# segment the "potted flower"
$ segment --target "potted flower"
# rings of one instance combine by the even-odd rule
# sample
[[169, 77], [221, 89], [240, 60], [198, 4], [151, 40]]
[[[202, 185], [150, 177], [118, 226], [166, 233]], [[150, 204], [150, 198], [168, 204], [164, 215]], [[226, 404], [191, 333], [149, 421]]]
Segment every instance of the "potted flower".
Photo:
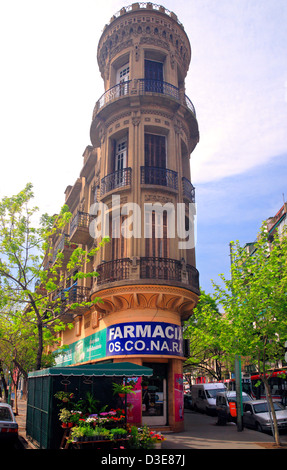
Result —
[[59, 418], [62, 423], [62, 427], [65, 428], [74, 426], [73, 425], [73, 423], [71, 421], [72, 414], [68, 409], [64, 408], [63, 408], [59, 414]]
[[161, 446], [162, 442], [166, 439], [160, 434], [162, 433], [157, 433], [153, 431], [152, 430], [150, 434], [151, 436], [151, 440], [154, 448], [161, 448]]

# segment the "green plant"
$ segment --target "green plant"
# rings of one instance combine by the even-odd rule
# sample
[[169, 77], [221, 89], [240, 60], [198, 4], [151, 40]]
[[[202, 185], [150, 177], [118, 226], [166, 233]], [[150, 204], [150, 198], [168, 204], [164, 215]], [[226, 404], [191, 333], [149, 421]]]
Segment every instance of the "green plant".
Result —
[[118, 438], [123, 438], [127, 436], [127, 430], [123, 428], [121, 428], [117, 427], [119, 428], [114, 428], [110, 430], [111, 437], [115, 439]]
[[82, 427], [74, 427], [71, 432], [71, 434], [70, 439], [73, 440], [71, 441], [76, 440], [80, 438], [83, 438], [85, 434], [85, 429]]
[[70, 422], [72, 414], [71, 413], [68, 409], [64, 408], [63, 408], [59, 414], [59, 420], [66, 424]]
[[87, 392], [86, 397], [79, 400], [79, 401], [76, 406], [77, 409], [81, 411], [84, 415], [88, 415], [92, 414], [97, 413], [97, 408], [99, 401], [95, 398], [91, 392]]
[[146, 425], [142, 428], [136, 428], [138, 427], [132, 425], [128, 443], [128, 447], [134, 449], [149, 449], [153, 448], [153, 444], [149, 429]]
[[115, 383], [112, 384], [113, 388], [113, 394], [119, 394], [121, 393], [126, 395], [127, 394], [131, 393], [135, 394], [136, 393], [134, 389], [133, 391], [133, 385], [127, 385]]

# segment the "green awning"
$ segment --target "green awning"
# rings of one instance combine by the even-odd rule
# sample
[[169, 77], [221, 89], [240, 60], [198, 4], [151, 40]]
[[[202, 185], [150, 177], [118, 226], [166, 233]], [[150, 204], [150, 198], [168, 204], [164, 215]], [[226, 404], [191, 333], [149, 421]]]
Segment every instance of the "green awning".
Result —
[[74, 366], [59, 367], [55, 367], [44, 369], [38, 371], [30, 372], [28, 378], [48, 376], [57, 376], [59, 375], [67, 377], [68, 376], [105, 376], [112, 377], [110, 376], [129, 377], [149, 376], [153, 375], [153, 371], [150, 367], [140, 366], [132, 363], [126, 362], [120, 363], [108, 363]]

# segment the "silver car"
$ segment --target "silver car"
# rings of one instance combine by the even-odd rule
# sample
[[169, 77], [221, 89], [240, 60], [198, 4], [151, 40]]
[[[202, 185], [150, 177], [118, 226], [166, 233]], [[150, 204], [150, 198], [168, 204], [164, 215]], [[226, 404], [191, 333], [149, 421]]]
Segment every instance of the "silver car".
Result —
[[[268, 404], [266, 400], [255, 400], [243, 403], [243, 424], [247, 427], [254, 428], [259, 431], [272, 431], [271, 422], [271, 418], [270, 414], [268, 410]], [[274, 407], [276, 415], [278, 427], [278, 430], [287, 429], [287, 411], [283, 405], [279, 402], [274, 402]]]
[[16, 441], [18, 437], [18, 425], [15, 418], [14, 414], [10, 405], [5, 403], [0, 402], [0, 444], [4, 441]]

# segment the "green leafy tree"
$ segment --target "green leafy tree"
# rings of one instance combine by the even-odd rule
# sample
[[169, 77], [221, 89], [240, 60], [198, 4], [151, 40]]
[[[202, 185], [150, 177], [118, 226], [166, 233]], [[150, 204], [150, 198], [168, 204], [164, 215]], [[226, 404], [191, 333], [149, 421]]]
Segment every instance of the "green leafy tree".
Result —
[[185, 361], [184, 368], [185, 373], [187, 371], [196, 373], [198, 370], [208, 375], [218, 381], [222, 380], [222, 372], [223, 366], [226, 361], [221, 344], [221, 335], [223, 322], [222, 317], [216, 302], [215, 297], [202, 291], [196, 308], [194, 309], [193, 314], [190, 318], [184, 325], [184, 338], [188, 339], [190, 347], [189, 354], [189, 358]]
[[266, 394], [273, 417], [276, 443], [280, 443], [277, 423], [270, 389], [269, 380], [277, 361], [284, 357], [283, 346], [287, 338], [287, 296], [286, 292], [287, 242], [286, 236], [281, 239], [275, 234], [271, 245], [265, 223], [263, 224], [251, 256], [238, 242], [231, 244], [232, 250], [231, 280], [222, 275], [223, 286], [215, 285], [218, 302], [223, 306], [224, 311], [221, 344], [228, 355], [236, 354], [248, 357], [250, 362], [255, 365], [266, 390]]
[[[35, 363], [28, 366], [38, 371], [47, 360], [43, 355], [44, 347], [56, 340], [53, 333], [67, 327], [73, 327], [72, 324], [65, 325], [61, 320], [61, 315], [64, 295], [65, 306], [73, 309], [80, 305], [89, 306], [101, 300], [97, 298], [90, 302], [70, 302], [66, 293], [59, 295], [59, 288], [63, 282], [61, 271], [64, 256], [61, 250], [53, 251], [53, 240], [64, 234], [67, 226], [72, 216], [67, 206], [63, 207], [58, 215], [51, 217], [46, 214], [38, 217], [38, 207], [31, 207], [31, 202], [34, 197], [31, 184], [27, 184], [23, 191], [13, 197], [4, 197], [0, 203], [0, 288], [2, 294], [0, 300], [0, 311], [7, 318], [13, 311], [14, 325], [13, 331], [19, 327], [28, 345], [30, 337], [30, 347], [36, 351], [36, 357], [30, 352], [30, 359]], [[74, 281], [78, 278], [96, 276], [96, 272], [84, 274], [81, 269], [94, 255], [108, 239], [103, 239], [99, 246], [88, 251], [76, 246], [68, 263], [67, 269], [78, 269]], [[46, 269], [43, 263], [48, 260], [50, 268]]]

